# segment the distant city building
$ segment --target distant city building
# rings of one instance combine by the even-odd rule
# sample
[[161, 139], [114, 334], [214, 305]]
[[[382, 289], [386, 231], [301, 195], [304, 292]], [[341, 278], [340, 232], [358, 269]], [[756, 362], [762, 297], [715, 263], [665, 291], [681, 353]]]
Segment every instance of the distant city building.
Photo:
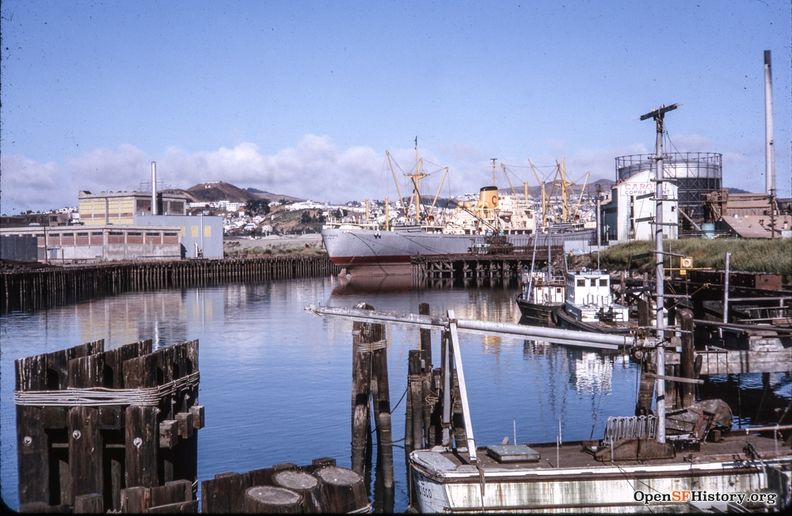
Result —
[[[80, 221], [86, 225], [114, 225], [133, 224], [136, 215], [152, 215], [152, 194], [147, 192], [104, 192], [96, 194], [82, 190], [79, 194], [79, 205]], [[180, 194], [158, 193], [157, 198], [157, 213], [161, 215], [186, 215], [188, 198]]]

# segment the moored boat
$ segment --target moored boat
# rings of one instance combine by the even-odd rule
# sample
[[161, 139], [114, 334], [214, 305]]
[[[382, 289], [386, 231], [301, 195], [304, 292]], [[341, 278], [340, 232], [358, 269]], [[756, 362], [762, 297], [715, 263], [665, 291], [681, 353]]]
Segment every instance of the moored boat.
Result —
[[556, 326], [553, 322], [554, 312], [562, 308], [565, 300], [566, 281], [563, 277], [545, 272], [535, 272], [527, 271], [521, 279], [521, 292], [517, 295], [516, 301], [521, 313], [521, 324], [541, 326]]
[[633, 328], [629, 320], [629, 308], [614, 301], [610, 285], [610, 274], [606, 271], [585, 269], [580, 271], [568, 272], [566, 276], [566, 295], [563, 307], [553, 313], [555, 325], [568, 329], [601, 333], [628, 334]]

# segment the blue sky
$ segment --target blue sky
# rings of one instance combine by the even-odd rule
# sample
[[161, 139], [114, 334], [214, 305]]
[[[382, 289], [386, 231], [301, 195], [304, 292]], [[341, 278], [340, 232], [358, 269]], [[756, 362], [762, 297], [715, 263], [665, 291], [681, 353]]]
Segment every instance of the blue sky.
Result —
[[163, 187], [185, 187], [212, 180], [318, 200], [338, 201], [395, 196], [384, 154], [388, 149], [404, 169], [410, 167], [416, 134], [424, 158], [451, 171], [444, 193], [469, 193], [490, 182], [490, 157], [505, 162], [514, 180], [535, 184], [527, 160], [544, 167], [564, 158], [570, 178], [615, 178], [614, 157], [653, 151], [654, 125], [638, 117], [661, 104], [683, 104], [666, 118], [673, 150], [723, 153], [725, 185], [758, 192], [764, 189], [764, 111], [763, 50], [772, 50], [777, 184], [779, 195], [792, 196], [790, 153], [792, 146], [791, 32], [792, 4], [789, 0], [613, 1], [321, 1], [74, 1], [2, 0], [2, 128], [0, 150], [3, 213], [76, 205], [77, 192], [136, 189], [148, 179], [150, 161], [156, 160]]

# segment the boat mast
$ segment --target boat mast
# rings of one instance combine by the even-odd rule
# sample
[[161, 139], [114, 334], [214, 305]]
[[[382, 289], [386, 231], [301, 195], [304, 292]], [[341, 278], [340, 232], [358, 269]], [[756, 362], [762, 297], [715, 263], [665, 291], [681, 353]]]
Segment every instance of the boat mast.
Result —
[[663, 105], [659, 108], [640, 117], [642, 121], [651, 118], [655, 120], [656, 124], [655, 183], [656, 183], [655, 196], [656, 209], [655, 214], [655, 232], [656, 250], [655, 254], [656, 266], [656, 326], [657, 336], [656, 359], [656, 368], [658, 376], [656, 382], [656, 395], [657, 427], [656, 438], [659, 443], [665, 443], [665, 385], [663, 377], [665, 373], [664, 338], [665, 329], [664, 308], [664, 263], [663, 240], [663, 149], [664, 117], [665, 113], [677, 109], [677, 103], [669, 106]]

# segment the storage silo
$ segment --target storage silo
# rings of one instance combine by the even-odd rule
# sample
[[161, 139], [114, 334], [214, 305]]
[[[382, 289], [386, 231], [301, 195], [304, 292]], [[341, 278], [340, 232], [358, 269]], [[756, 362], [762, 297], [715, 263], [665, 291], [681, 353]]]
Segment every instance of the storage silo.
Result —
[[[680, 210], [699, 226], [705, 220], [704, 194], [721, 189], [722, 183], [722, 154], [709, 152], [686, 152], [684, 153], [667, 153], [663, 161], [665, 178], [674, 180], [677, 186], [678, 204]], [[654, 154], [637, 154], [616, 157], [616, 177], [617, 183], [624, 181], [641, 172], [654, 170], [655, 165]], [[680, 233], [690, 232], [695, 229], [685, 216], [680, 216]]]

